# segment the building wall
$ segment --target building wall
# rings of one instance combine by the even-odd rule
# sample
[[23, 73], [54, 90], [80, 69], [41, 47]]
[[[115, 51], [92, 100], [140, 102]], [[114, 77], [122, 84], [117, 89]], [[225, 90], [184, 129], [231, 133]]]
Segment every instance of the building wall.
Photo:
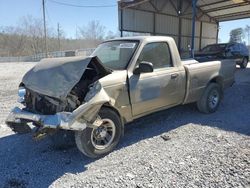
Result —
[[[137, 6], [132, 7], [118, 10], [119, 18], [119, 26], [120, 30], [126, 31], [146, 33], [151, 33], [151, 35], [166, 35], [174, 37], [175, 40], [178, 46], [181, 51], [188, 51], [188, 45], [191, 45], [192, 31], [192, 8], [189, 0], [182, 0], [181, 16], [179, 16], [178, 11], [178, 6], [177, 1], [172, 1], [172, 3], [168, 0], [155, 0], [150, 2], [152, 2], [154, 6], [152, 6], [149, 2], [141, 4]], [[217, 37], [218, 24], [213, 20], [198, 10], [197, 11], [196, 25], [195, 32], [195, 50], [199, 50], [208, 44], [216, 43]]]

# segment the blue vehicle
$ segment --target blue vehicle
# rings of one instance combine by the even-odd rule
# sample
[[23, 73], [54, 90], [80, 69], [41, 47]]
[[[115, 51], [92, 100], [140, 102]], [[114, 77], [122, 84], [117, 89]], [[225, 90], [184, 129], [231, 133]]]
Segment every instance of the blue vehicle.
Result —
[[245, 44], [239, 43], [222, 43], [220, 44], [212, 44], [208, 45], [205, 47], [199, 52], [195, 53], [195, 59], [200, 62], [204, 62], [209, 60], [224, 59], [234, 59], [238, 65], [242, 68], [246, 68], [249, 60], [249, 51]]

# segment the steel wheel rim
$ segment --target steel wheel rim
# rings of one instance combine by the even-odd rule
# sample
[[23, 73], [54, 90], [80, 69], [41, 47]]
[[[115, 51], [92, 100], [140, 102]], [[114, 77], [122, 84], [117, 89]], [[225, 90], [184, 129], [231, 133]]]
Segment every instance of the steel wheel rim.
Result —
[[108, 148], [112, 143], [114, 139], [115, 135], [116, 129], [115, 125], [113, 121], [109, 119], [102, 119], [103, 123], [98, 127], [93, 129], [91, 133], [91, 140], [92, 144], [96, 149], [101, 150]]
[[216, 108], [219, 102], [219, 100], [220, 96], [218, 91], [217, 90], [213, 90], [210, 95], [208, 99], [209, 100], [209, 104], [208, 102], [210, 108], [212, 109]]

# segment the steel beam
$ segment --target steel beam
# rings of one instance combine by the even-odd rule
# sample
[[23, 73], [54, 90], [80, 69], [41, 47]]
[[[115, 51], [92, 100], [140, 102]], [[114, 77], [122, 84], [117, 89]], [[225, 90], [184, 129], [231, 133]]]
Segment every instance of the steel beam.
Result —
[[190, 55], [193, 59], [194, 57], [195, 41], [195, 29], [196, 13], [196, 8], [197, 0], [192, 0], [192, 31], [191, 46], [191, 53]]
[[181, 15], [182, 15], [183, 4], [183, 0], [179, 0], [178, 3], [178, 18], [179, 16], [178, 23], [178, 48], [180, 53], [181, 51], [181, 36], [182, 32], [181, 34], [182, 30], [182, 19]]
[[200, 25], [200, 34], [199, 38], [200, 36], [199, 41], [199, 50], [201, 50], [202, 38], [203, 38], [202, 35], [203, 26], [203, 22], [201, 20]]
[[134, 2], [125, 2], [121, 1], [121, 9], [123, 9], [131, 7], [138, 6], [139, 5], [147, 2], [151, 0], [138, 0]]
[[249, 5], [250, 3], [248, 2], [242, 2], [244, 3], [230, 4], [232, 5], [221, 6], [216, 8], [208, 9], [204, 10], [205, 13], [208, 13], [217, 11], [229, 9], [241, 6]]
[[157, 14], [159, 11], [155, 4], [152, 3], [152, 1], [149, 1], [150, 5], [153, 7]]
[[217, 23], [217, 28], [216, 39], [216, 43], [218, 43], [218, 39], [219, 29], [219, 23]]
[[120, 24], [120, 28], [121, 26], [120, 31], [120, 37], [123, 37], [123, 9], [120, 9], [120, 14], [121, 12], [120, 19], [121, 19]]
[[182, 15], [185, 15], [187, 11], [191, 6], [192, 5], [188, 3], [188, 4], [184, 10], [183, 9]]
[[203, 8], [207, 6], [215, 5], [226, 2], [230, 1], [232, 0], [220, 0], [220, 1], [209, 3], [203, 5], [199, 5], [200, 8]]
[[250, 18], [250, 14], [244, 14], [246, 15], [242, 15], [237, 17], [238, 16], [230, 17], [221, 18], [220, 17], [219, 22], [230, 21], [243, 19], [248, 18]]
[[235, 17], [233, 16], [237, 17], [238, 16], [244, 16], [250, 14], [250, 10], [246, 11], [238, 12], [235, 13], [225, 14], [213, 17], [216, 18], [218, 20], [225, 18]]
[[170, 1], [170, 3], [175, 10], [176, 11], [176, 15], [178, 15], [178, 8], [177, 8], [172, 0], [168, 0]]
[[161, 8], [160, 11], [161, 12], [164, 10], [167, 5], [169, 1], [167, 0], [165, 1], [164, 2], [164, 3]]

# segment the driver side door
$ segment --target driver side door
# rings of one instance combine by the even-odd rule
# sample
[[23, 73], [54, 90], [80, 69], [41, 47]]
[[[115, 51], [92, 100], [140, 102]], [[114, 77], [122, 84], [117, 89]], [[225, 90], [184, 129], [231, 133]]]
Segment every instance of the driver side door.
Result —
[[137, 61], [137, 66], [141, 61], [151, 62], [153, 65], [153, 72], [147, 73], [136, 74], [132, 74], [129, 78], [129, 82], [130, 98], [132, 106], [132, 113], [134, 117], [139, 116], [143, 114], [153, 112], [165, 107], [174, 105], [180, 103], [183, 98], [185, 89], [183, 87], [182, 83], [183, 79], [181, 73], [180, 75], [178, 67], [174, 67], [173, 64], [170, 50], [167, 42], [155, 42], [153, 43], [149, 43], [145, 45]]

